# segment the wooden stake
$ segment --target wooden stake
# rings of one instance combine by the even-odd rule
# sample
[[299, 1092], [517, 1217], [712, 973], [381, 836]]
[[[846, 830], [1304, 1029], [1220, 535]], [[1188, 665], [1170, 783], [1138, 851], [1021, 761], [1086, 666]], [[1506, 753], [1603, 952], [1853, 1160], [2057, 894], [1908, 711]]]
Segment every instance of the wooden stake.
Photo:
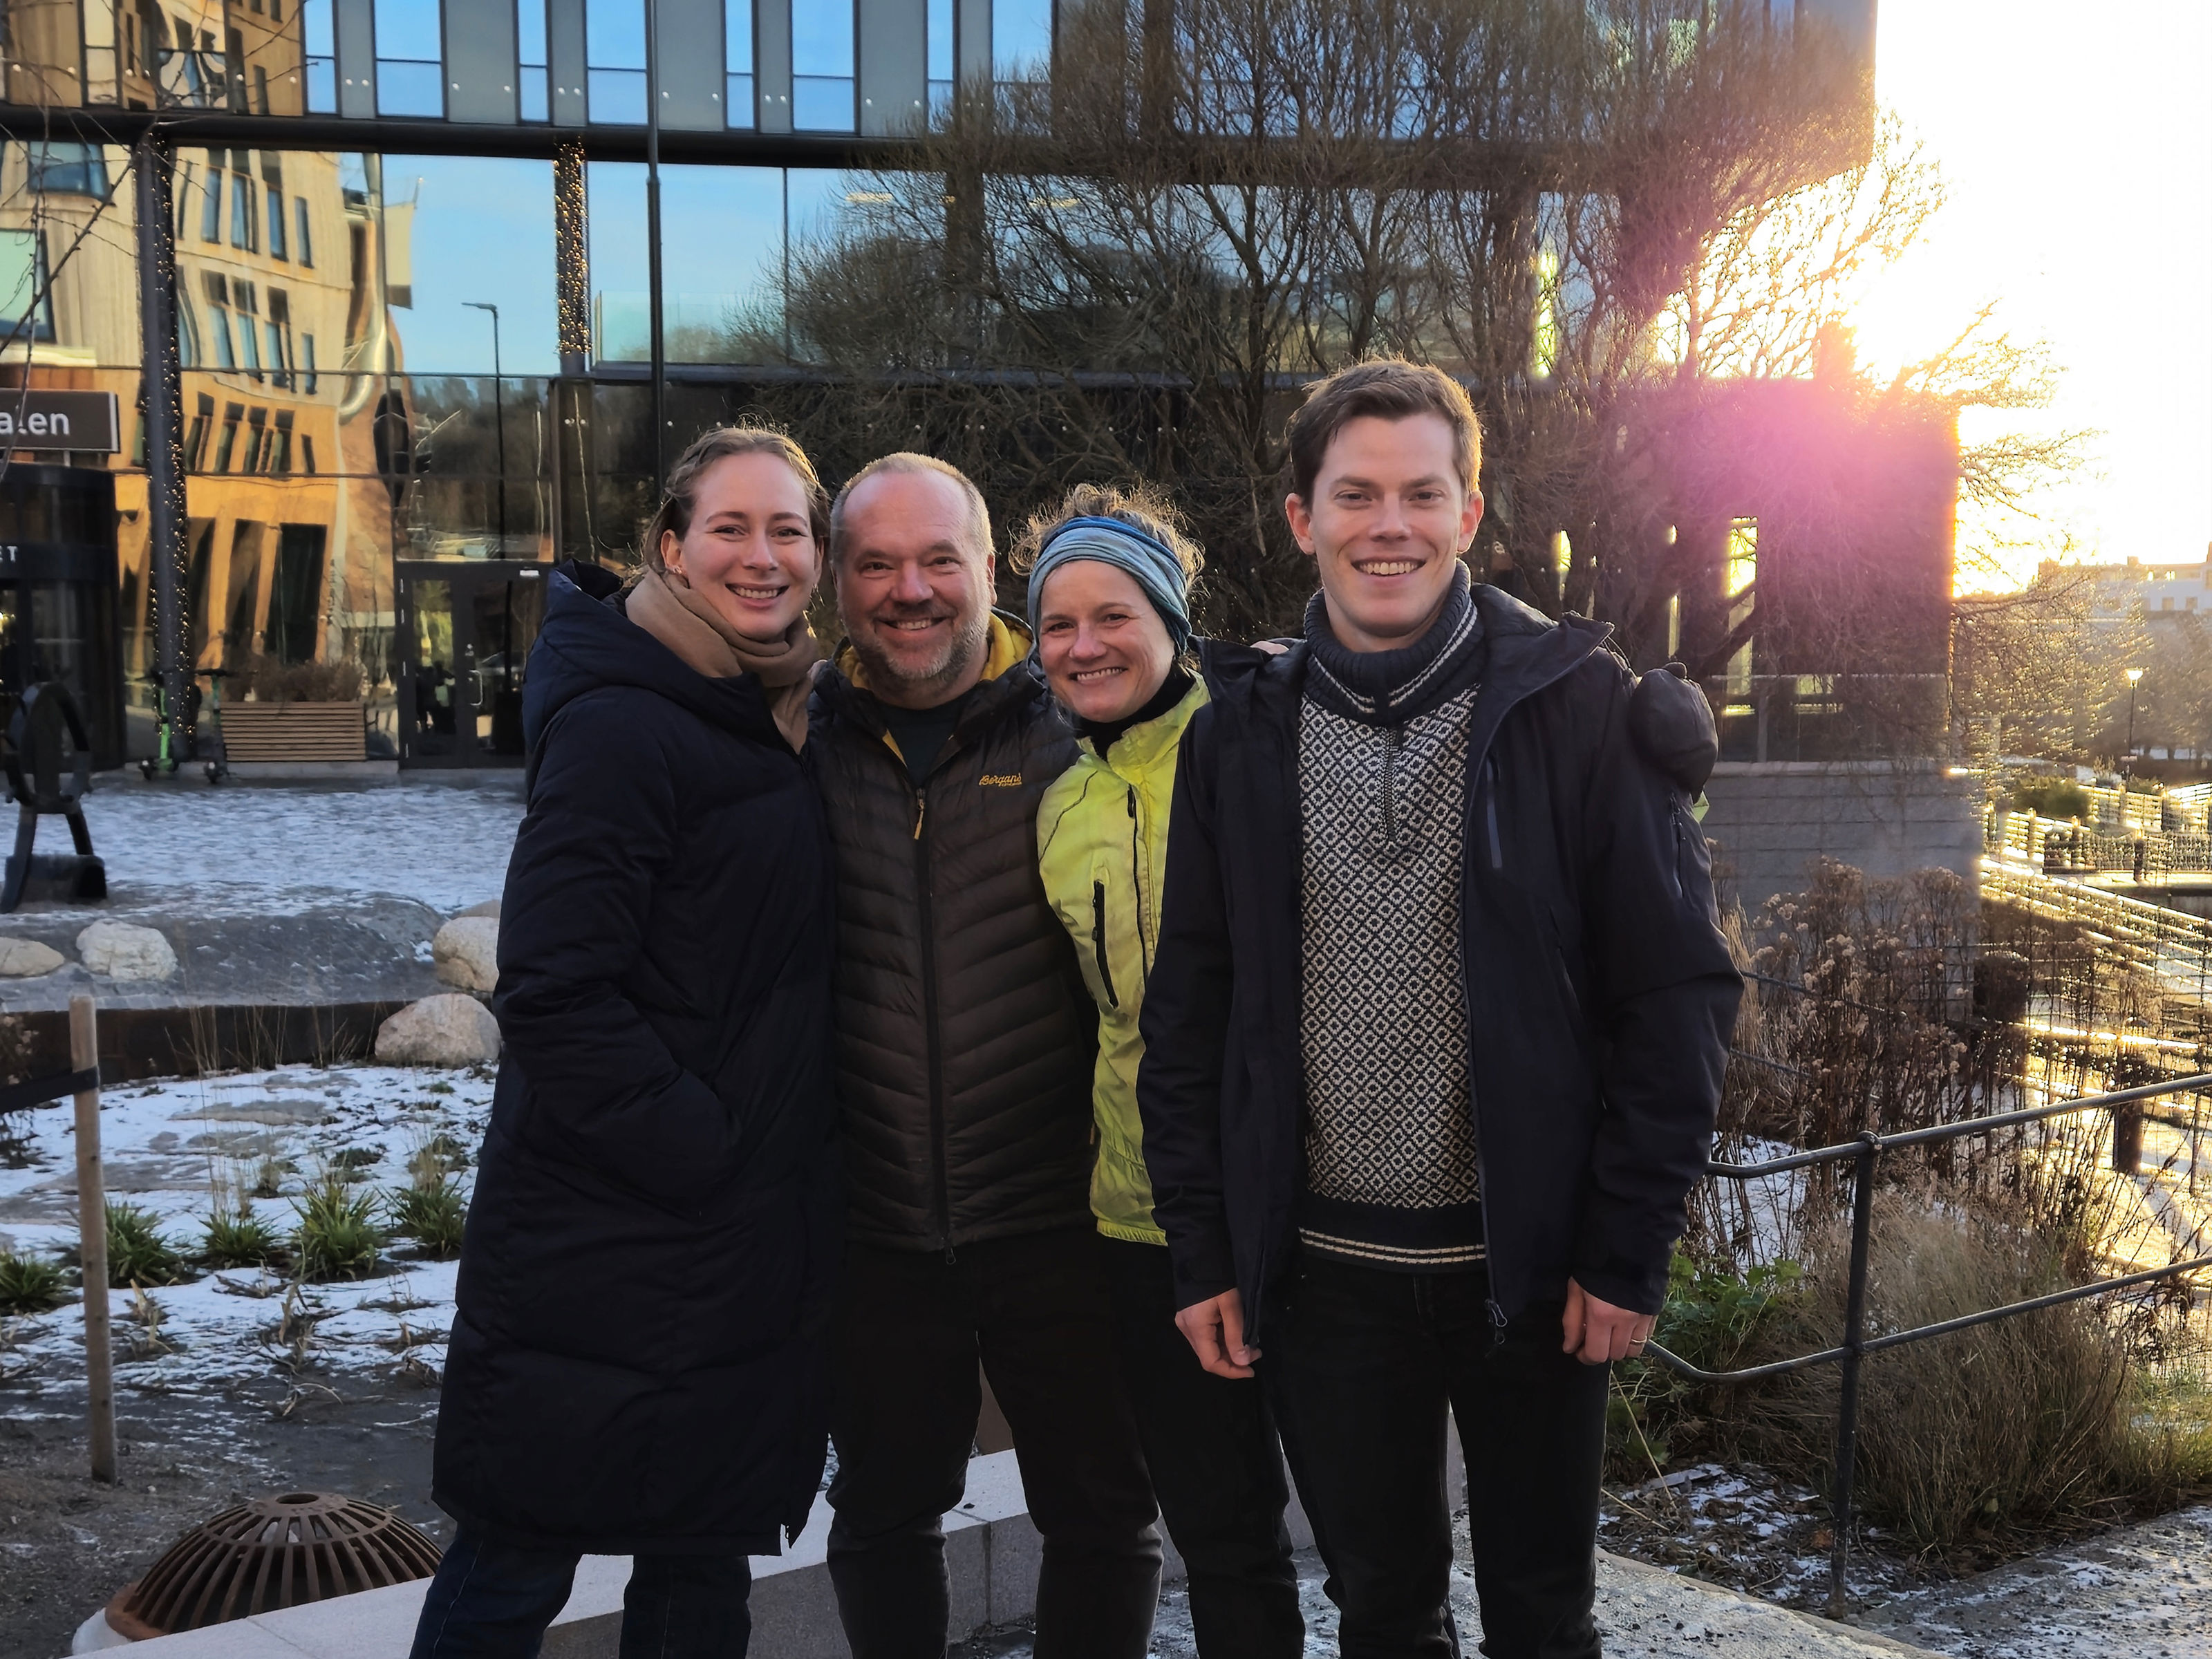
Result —
[[[92, 1478], [112, 1484], [117, 1477], [108, 1290], [107, 1241], [103, 1170], [101, 1163], [99, 1088], [95, 1086], [74, 1094], [76, 1144]], [[70, 1009], [72, 1068], [81, 1071], [97, 1068], [99, 1058], [95, 1002], [89, 994], [71, 997]]]

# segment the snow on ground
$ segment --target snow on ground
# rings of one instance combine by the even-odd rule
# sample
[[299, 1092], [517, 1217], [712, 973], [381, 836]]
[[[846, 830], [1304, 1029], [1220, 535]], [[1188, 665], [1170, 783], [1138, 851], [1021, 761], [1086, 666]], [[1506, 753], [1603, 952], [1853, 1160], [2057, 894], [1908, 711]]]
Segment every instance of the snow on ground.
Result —
[[[463, 783], [407, 781], [365, 787], [113, 784], [96, 789], [84, 808], [96, 850], [105, 860], [116, 908], [171, 905], [185, 897], [198, 908], [268, 912], [349, 897], [388, 895], [413, 899], [446, 914], [499, 896], [522, 808], [519, 773], [513, 779]], [[65, 849], [67, 830], [49, 819], [42, 825], [40, 845], [48, 852]]]
[[[382, 1197], [409, 1182], [408, 1163], [436, 1136], [447, 1134], [471, 1161], [490, 1108], [490, 1073], [349, 1066], [283, 1070], [127, 1085], [102, 1092], [102, 1150], [110, 1201], [134, 1204], [158, 1217], [161, 1232], [188, 1255], [199, 1244], [218, 1177], [238, 1188], [272, 1176], [278, 1195], [246, 1200], [283, 1237], [297, 1226], [295, 1203], [325, 1170], [348, 1170], [356, 1191]], [[166, 1287], [110, 1291], [118, 1387], [169, 1394], [210, 1394], [236, 1382], [289, 1375], [301, 1389], [349, 1375], [428, 1378], [441, 1370], [453, 1296], [455, 1263], [425, 1259], [408, 1239], [388, 1246], [374, 1276], [349, 1282], [300, 1285], [270, 1269], [186, 1270], [189, 1282]], [[0, 1246], [53, 1258], [77, 1244], [72, 1114], [65, 1103], [23, 1115], [9, 1124], [22, 1138], [0, 1146]], [[69, 1304], [46, 1315], [0, 1320], [0, 1378], [40, 1393], [82, 1390], [82, 1316], [75, 1295]]]

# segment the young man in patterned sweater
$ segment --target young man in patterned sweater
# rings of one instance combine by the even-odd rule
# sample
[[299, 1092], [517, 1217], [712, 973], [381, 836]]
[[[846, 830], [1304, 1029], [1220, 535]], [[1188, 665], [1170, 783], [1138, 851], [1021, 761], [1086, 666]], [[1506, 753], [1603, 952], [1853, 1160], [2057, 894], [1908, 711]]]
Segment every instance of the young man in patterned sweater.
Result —
[[1447, 1601], [1450, 1544], [1443, 1471], [1447, 1407], [1462, 1437], [1485, 1653], [1496, 1659], [1595, 1656], [1594, 1552], [1608, 1364], [1640, 1350], [1659, 1305], [1687, 1190], [1703, 1172], [1741, 982], [1716, 925], [1706, 852], [1685, 790], [1631, 739], [1633, 678], [1593, 623], [1551, 620], [1468, 577], [1462, 561], [1480, 519], [1478, 424], [1463, 391], [1434, 369], [1376, 361], [1322, 381], [1290, 422], [1288, 519], [1320, 577], [1302, 643], [1224, 684], [1186, 735], [1175, 792], [1161, 937], [1142, 1016], [1144, 1151], [1176, 1273], [1178, 1323], [1210, 1371], [1264, 1379], [1328, 1568], [1346, 1656], [1456, 1654]]

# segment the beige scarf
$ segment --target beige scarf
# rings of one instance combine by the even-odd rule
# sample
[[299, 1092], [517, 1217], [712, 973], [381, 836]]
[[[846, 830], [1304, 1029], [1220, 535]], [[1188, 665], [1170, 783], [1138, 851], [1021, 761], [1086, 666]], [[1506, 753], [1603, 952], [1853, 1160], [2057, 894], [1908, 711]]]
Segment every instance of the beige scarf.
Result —
[[773, 719], [795, 752], [803, 748], [807, 729], [807, 702], [812, 667], [822, 653], [802, 614], [776, 641], [762, 641], [739, 634], [675, 573], [646, 570], [629, 592], [625, 614], [695, 671], [709, 678], [726, 678], [750, 672], [761, 680]]

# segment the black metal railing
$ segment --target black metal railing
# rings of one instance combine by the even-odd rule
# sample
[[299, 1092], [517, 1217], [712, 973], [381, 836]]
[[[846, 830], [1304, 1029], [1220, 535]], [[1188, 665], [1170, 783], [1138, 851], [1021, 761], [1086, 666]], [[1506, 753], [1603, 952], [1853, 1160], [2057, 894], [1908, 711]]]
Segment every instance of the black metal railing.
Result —
[[2212, 1072], [2069, 1100], [1887, 1134], [1867, 1131], [1854, 1141], [1749, 1164], [1709, 1161], [1709, 1176], [1740, 1180], [1764, 1177], [1850, 1159], [1856, 1162], [1849, 1274], [1842, 1342], [1831, 1348], [1765, 1364], [1717, 1373], [1696, 1367], [1656, 1342], [1647, 1342], [1645, 1353], [1684, 1376], [1703, 1382], [1731, 1384], [1777, 1376], [1831, 1363], [1841, 1366], [1832, 1504], [1832, 1525], [1828, 1603], [1829, 1616], [1840, 1619], [1846, 1611], [1845, 1586], [1862, 1363], [1868, 1355], [2063, 1304], [2176, 1277], [2212, 1265], [2210, 1254], [1870, 1339], [1866, 1334], [1866, 1300], [1874, 1189], [1878, 1159], [1885, 1152], [2093, 1110], [2116, 1111], [2154, 1097], [2212, 1088]]

